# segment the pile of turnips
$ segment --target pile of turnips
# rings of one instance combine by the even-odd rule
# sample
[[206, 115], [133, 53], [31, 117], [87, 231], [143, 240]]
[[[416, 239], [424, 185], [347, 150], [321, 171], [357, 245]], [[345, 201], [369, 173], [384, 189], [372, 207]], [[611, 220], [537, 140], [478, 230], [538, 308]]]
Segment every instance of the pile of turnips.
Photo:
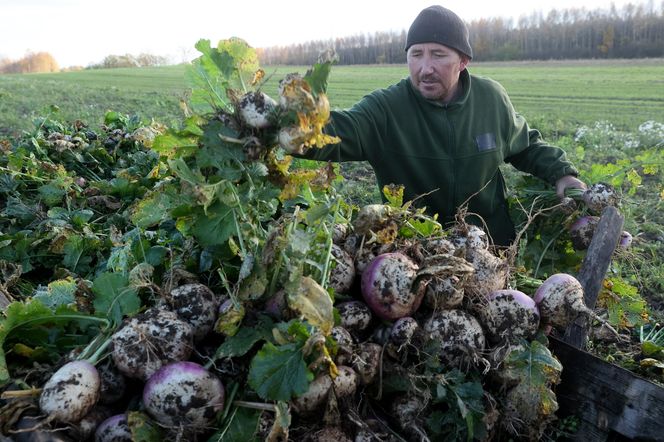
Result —
[[[510, 263], [493, 248], [481, 228], [465, 224], [427, 236], [404, 235], [403, 227], [414, 221], [405, 210], [376, 205], [362, 208], [355, 222], [335, 230], [328, 286], [335, 295], [334, 308], [339, 316], [322, 343], [328, 348], [329, 358], [313, 367], [314, 376], [303, 393], [293, 396], [286, 404], [292, 419], [290, 433], [273, 413], [272, 401], [264, 401], [258, 440], [280, 434], [294, 440], [326, 440], [328, 432], [338, 440], [371, 440], [372, 436], [395, 432], [407, 440], [436, 440], [437, 434], [426, 420], [445, 412], [459, 412], [434, 401], [424, 386], [443, 388], [446, 372], [464, 373], [481, 387], [479, 417], [473, 430], [485, 438], [516, 437], [539, 438], [555, 417], [557, 406], [552, 387], [557, 382], [562, 368], [541, 342], [544, 326], [563, 328], [579, 315], [592, 314], [583, 304], [583, 289], [572, 275], [556, 274], [544, 281], [533, 296], [508, 287]], [[45, 417], [43, 425], [68, 426], [71, 438], [104, 441], [130, 440], [138, 424], [151, 425], [162, 440], [202, 440], [218, 430], [224, 411], [229, 405], [227, 383], [241, 382], [246, 377], [246, 358], [217, 360], [210, 354], [210, 342], [223, 342], [226, 328], [219, 322], [235, 308], [227, 293], [216, 293], [201, 283], [188, 283], [162, 292], [159, 301], [143, 312], [125, 319], [108, 341], [109, 349], [104, 360], [72, 360], [61, 366], [43, 386], [38, 405]], [[283, 289], [272, 296], [243, 304], [252, 316], [263, 314], [285, 322], [298, 317]], [[544, 368], [524, 367], [522, 362], [535, 352], [549, 364]], [[386, 387], [398, 377], [404, 389], [393, 391]], [[218, 364], [237, 365], [231, 378]], [[529, 378], [525, 371], [547, 374]], [[341, 418], [348, 412], [354, 419]]]

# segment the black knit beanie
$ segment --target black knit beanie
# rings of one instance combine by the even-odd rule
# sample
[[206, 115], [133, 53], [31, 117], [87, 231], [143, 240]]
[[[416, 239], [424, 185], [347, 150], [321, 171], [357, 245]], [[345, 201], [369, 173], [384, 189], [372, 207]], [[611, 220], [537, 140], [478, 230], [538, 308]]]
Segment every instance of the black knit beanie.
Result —
[[441, 6], [435, 5], [422, 10], [413, 22], [408, 32], [405, 50], [407, 51], [412, 44], [425, 43], [439, 43], [457, 50], [472, 59], [472, 49], [469, 42], [469, 34], [468, 29], [464, 22], [454, 12]]

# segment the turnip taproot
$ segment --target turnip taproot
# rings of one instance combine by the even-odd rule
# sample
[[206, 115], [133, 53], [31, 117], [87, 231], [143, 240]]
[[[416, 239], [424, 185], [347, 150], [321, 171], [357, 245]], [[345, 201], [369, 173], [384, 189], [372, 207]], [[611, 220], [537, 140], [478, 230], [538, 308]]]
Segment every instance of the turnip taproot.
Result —
[[355, 278], [355, 264], [352, 256], [345, 251], [339, 246], [333, 243], [331, 253], [335, 261], [335, 266], [330, 270], [329, 284], [335, 291], [335, 293], [348, 293], [353, 285]]
[[536, 303], [532, 298], [520, 291], [503, 289], [492, 292], [488, 297], [487, 302], [480, 307], [478, 314], [487, 331], [488, 338], [494, 342], [505, 341], [516, 344], [520, 339], [530, 339], [536, 333], [539, 326], [540, 316]]
[[588, 248], [592, 240], [592, 238], [599, 222], [599, 217], [590, 215], [589, 215], [578, 218], [574, 223], [572, 223], [569, 228], [569, 232], [573, 247], [577, 250], [584, 250]]
[[95, 442], [129, 442], [133, 441], [131, 430], [128, 424], [127, 416], [124, 413], [111, 416], [102, 422], [97, 428], [95, 432]]
[[43, 386], [39, 400], [40, 409], [51, 419], [62, 422], [76, 422], [83, 418], [94, 406], [99, 399], [101, 382], [97, 369], [88, 361], [79, 360], [67, 363], [58, 369]]
[[468, 276], [468, 280], [464, 286], [465, 294], [471, 297], [475, 301], [485, 299], [487, 295], [494, 291], [502, 289], [506, 287], [509, 271], [509, 266], [507, 261], [493, 254], [487, 249], [469, 248], [467, 252], [466, 258], [476, 270]]
[[584, 290], [581, 284], [576, 278], [571, 275], [563, 273], [559, 273], [551, 276], [544, 281], [536, 291], [533, 297], [538, 307], [543, 322], [562, 329], [572, 322], [581, 314], [593, 314], [584, 303]]
[[410, 315], [418, 309], [424, 294], [424, 287], [412, 287], [417, 275], [418, 266], [408, 257], [400, 252], [380, 254], [372, 261], [362, 274], [361, 286], [362, 294], [370, 309], [379, 317], [386, 320], [393, 320]]
[[242, 96], [239, 101], [238, 106], [239, 115], [242, 120], [246, 124], [252, 128], [260, 129], [269, 127], [272, 123], [273, 115], [276, 111], [277, 106], [277, 102], [266, 94], [260, 91], [255, 92], [249, 92]]
[[214, 423], [217, 413], [224, 408], [225, 393], [224, 386], [219, 378], [202, 366], [193, 362], [185, 361], [168, 364], [162, 367], [152, 375], [145, 385], [143, 392], [143, 404], [150, 415], [163, 426], [187, 428], [193, 431], [200, 431], [210, 427]]
[[219, 304], [219, 298], [206, 286], [199, 283], [192, 283], [180, 286], [170, 291], [166, 296], [167, 301], [173, 311], [177, 314], [178, 318], [186, 322], [192, 326], [194, 333], [194, 339], [198, 341], [207, 335], [212, 329], [214, 325]]
[[351, 333], [351, 335], [357, 335], [361, 334], [368, 329], [373, 318], [370, 308], [364, 303], [360, 301], [348, 301], [337, 304], [335, 307], [339, 314], [341, 321], [341, 326]]
[[448, 365], [456, 366], [472, 362], [477, 354], [484, 349], [486, 342], [485, 334], [478, 320], [463, 310], [444, 310], [435, 313], [425, 322], [423, 329], [425, 336], [437, 349], [437, 353], [442, 362]]
[[128, 320], [112, 337], [113, 348], [112, 357], [118, 369], [128, 377], [146, 380], [163, 365], [172, 362], [186, 360], [190, 356], [193, 349], [193, 329], [189, 324], [179, 319], [174, 312], [153, 308]]
[[597, 183], [590, 186], [582, 195], [582, 199], [590, 212], [596, 215], [600, 215], [605, 208], [611, 206], [617, 206], [619, 202], [619, 197], [614, 189], [611, 185], [603, 183]]

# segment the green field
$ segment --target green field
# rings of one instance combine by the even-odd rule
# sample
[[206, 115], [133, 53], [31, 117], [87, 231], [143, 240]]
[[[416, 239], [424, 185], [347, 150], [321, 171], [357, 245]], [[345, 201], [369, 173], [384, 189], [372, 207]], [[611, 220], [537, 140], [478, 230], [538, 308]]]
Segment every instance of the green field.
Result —
[[[470, 71], [475, 74], [488, 76], [502, 83], [510, 94], [516, 108], [545, 133], [574, 131], [579, 125], [588, 125], [604, 119], [623, 129], [633, 130], [647, 120], [664, 121], [664, 59], [647, 60], [519, 62], [509, 63], [471, 63]], [[49, 74], [0, 75], [0, 134], [15, 133], [32, 127], [31, 119], [48, 111], [49, 106], [56, 105], [60, 108], [60, 118], [67, 120], [81, 119], [92, 125], [99, 124], [106, 110], [139, 115], [148, 121], [151, 117], [170, 126], [182, 119], [179, 101], [187, 96], [183, 65], [170, 67], [99, 70]], [[333, 68], [328, 88], [331, 104], [335, 107], [348, 107], [369, 91], [392, 84], [408, 74], [406, 66], [337, 66]], [[271, 78], [266, 87], [267, 94], [276, 94], [276, 81], [287, 72], [304, 72], [306, 67], [266, 67]]]

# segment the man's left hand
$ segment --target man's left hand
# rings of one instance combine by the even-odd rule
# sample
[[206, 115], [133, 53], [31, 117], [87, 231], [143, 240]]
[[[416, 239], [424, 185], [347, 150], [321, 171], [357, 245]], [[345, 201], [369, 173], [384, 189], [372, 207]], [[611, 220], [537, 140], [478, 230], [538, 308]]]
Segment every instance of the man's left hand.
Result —
[[557, 196], [561, 199], [565, 197], [565, 190], [569, 188], [587, 189], [587, 185], [585, 183], [574, 176], [570, 175], [565, 175], [558, 179], [555, 184]]

